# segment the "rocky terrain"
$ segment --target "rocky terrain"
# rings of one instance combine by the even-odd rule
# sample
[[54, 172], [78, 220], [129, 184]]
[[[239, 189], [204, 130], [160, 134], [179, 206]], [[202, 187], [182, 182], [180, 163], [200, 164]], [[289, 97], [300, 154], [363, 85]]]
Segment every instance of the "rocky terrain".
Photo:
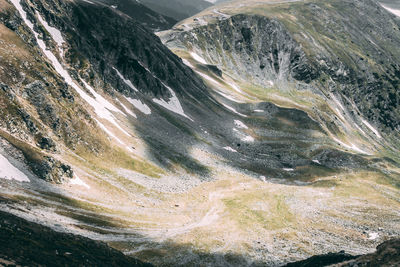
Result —
[[[54, 231], [54, 237], [65, 232], [74, 240], [100, 247], [112, 254], [117, 250], [140, 261], [160, 266], [278, 266], [345, 249], [345, 255], [362, 255], [374, 252], [377, 245], [399, 235], [400, 186], [399, 129], [399, 66], [400, 19], [374, 1], [289, 1], [257, 0], [227, 2], [207, 9], [177, 24], [171, 29], [154, 35], [153, 31], [168, 28], [168, 20], [136, 3], [94, 1], [0, 0], [0, 208], [5, 217], [39, 235], [40, 231]], [[23, 238], [25, 233], [5, 223], [5, 231], [13, 231]], [[143, 18], [135, 13], [139, 9]]]
[[301, 261], [287, 264], [285, 267], [290, 267], [325, 266], [340, 267], [371, 266], [383, 266], [387, 267], [392, 266], [397, 266], [400, 261], [400, 239], [394, 239], [392, 240], [386, 241], [378, 246], [376, 252], [370, 254], [358, 256], [354, 256], [347, 254], [343, 252], [337, 253], [331, 253], [323, 255], [314, 256], [308, 259]]

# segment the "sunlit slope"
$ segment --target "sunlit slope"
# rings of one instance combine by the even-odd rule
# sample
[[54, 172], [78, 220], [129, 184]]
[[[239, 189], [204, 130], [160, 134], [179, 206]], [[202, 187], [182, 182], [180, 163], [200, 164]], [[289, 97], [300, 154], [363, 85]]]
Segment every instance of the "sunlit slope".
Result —
[[[399, 67], [399, 51], [395, 48], [399, 41], [399, 23], [394, 16], [373, 1], [249, 1], [245, 3], [240, 1], [221, 4], [177, 25], [175, 30], [165, 32], [160, 34], [167, 45], [182, 57], [191, 58], [190, 51], [201, 56], [205, 63], [215, 65], [226, 75], [241, 83], [241, 89], [259, 99], [268, 100], [281, 105], [299, 108], [306, 111], [310, 116], [321, 123], [334, 139], [344, 143], [343, 147], [357, 149], [368, 143], [371, 150], [387, 150], [382, 154], [396, 157], [398, 146], [397, 140], [399, 111], [398, 107]], [[360, 11], [363, 16], [353, 16], [354, 9]], [[384, 132], [384, 139], [380, 132]]]
[[[356, 255], [370, 252], [383, 240], [399, 233], [399, 165], [385, 156], [396, 157], [392, 131], [378, 121], [363, 114], [354, 99], [339, 90], [348, 88], [336, 76], [343, 72], [324, 74], [312, 55], [328, 50], [324, 43], [306, 50], [301, 38], [288, 29], [298, 11], [300, 20], [305, 7], [286, 2], [267, 7], [247, 6], [262, 13], [274, 7], [276, 19], [246, 14], [228, 18], [228, 10], [217, 9], [212, 15], [225, 20], [189, 31], [168, 33], [167, 43], [178, 56], [174, 55], [149, 31], [114, 9], [84, 1], [0, 1], [0, 63], [0, 104], [2, 111], [0, 118], [0, 163], [13, 171], [11, 177], [0, 176], [0, 209], [48, 226], [57, 231], [77, 234], [103, 241], [127, 254], [156, 265], [275, 266], [314, 255], [343, 249]], [[319, 29], [307, 26], [306, 36], [319, 33]], [[291, 18], [284, 23], [278, 20], [279, 12]], [[333, 59], [334, 52], [323, 52], [327, 59]], [[204, 24], [208, 18], [195, 22]]]

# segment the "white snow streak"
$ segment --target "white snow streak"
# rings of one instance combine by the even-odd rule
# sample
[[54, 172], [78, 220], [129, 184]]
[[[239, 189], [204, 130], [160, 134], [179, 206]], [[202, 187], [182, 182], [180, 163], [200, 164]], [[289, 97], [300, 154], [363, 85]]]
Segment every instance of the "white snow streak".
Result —
[[238, 112], [232, 107], [230, 107], [230, 106], [223, 103], [221, 103], [224, 107], [237, 114], [243, 117], [247, 117], [247, 116]]
[[0, 154], [0, 178], [8, 180], [16, 180], [22, 182], [30, 182], [29, 178], [22, 172], [12, 165], [4, 156]]
[[366, 125], [378, 138], [382, 138], [382, 137], [379, 132], [378, 132], [376, 128], [373, 127], [370, 123], [363, 119], [360, 120], [364, 123], [362, 124]]
[[154, 98], [153, 101], [154, 102], [173, 112], [178, 114], [192, 121], [193, 121], [190, 117], [185, 114], [183, 109], [174, 91], [167, 85], [160, 80], [165, 87], [169, 90], [172, 96], [171, 98], [167, 101], [163, 99], [158, 99]]
[[243, 94], [244, 92], [235, 84], [231, 82], [227, 82], [228, 86], [229, 84], [233, 89], [239, 93]]
[[288, 172], [292, 172], [295, 170], [292, 168], [283, 168], [283, 170]]
[[394, 14], [395, 14], [395, 15], [400, 17], [400, 10], [396, 9], [393, 9], [388, 7], [384, 5], [382, 5], [385, 9]]
[[117, 69], [113, 67], [113, 68], [117, 73], [119, 77], [123, 80], [126, 85], [127, 85], [132, 89], [137, 92], [138, 92], [138, 89], [134, 86], [130, 80], [125, 79], [125, 78]]
[[90, 189], [90, 186], [88, 185], [84, 182], [75, 174], [75, 176], [74, 174], [75, 178], [70, 180], [69, 183], [73, 185], [78, 185], [88, 188], [86, 189]]
[[220, 83], [214, 79], [207, 75], [199, 71], [196, 71], [198, 74], [207, 80], [211, 82], [220, 86], [222, 86], [221, 83]]
[[105, 127], [105, 125], [100, 122], [96, 119], [95, 120], [99, 126], [103, 131], [107, 133], [107, 135], [108, 135], [113, 138], [118, 142], [123, 145], [125, 145], [125, 143], [123, 142], [118, 138], [110, 131]]
[[57, 43], [58, 47], [63, 51], [63, 49], [62, 47], [65, 42], [60, 31], [56, 28], [49, 25], [41, 16], [37, 11], [36, 13], [40, 22], [50, 34], [51, 35], [53, 40]]
[[227, 146], [222, 149], [224, 149], [231, 152], [237, 153], [238, 152], [234, 149], [228, 146]]
[[351, 144], [351, 146], [344, 143], [338, 139], [334, 137], [332, 137], [336, 142], [342, 145], [342, 146], [346, 148], [357, 152], [363, 154], [371, 155], [371, 154], [359, 148], [354, 144]]
[[232, 102], [241, 103], [245, 103], [241, 101], [234, 98], [229, 95], [226, 94], [219, 91], [216, 91], [216, 92], [225, 98], [232, 101]]
[[146, 115], [150, 115], [151, 113], [151, 109], [144, 103], [139, 100], [126, 97], [127, 100], [137, 109]]
[[204, 58], [203, 58], [197, 54], [193, 52], [190, 52], [191, 57], [198, 62], [202, 64], [206, 65], [207, 63]]
[[153, 101], [154, 102], [173, 112], [178, 114], [192, 121], [193, 121], [190, 117], [185, 114], [180, 102], [175, 93], [172, 89], [156, 76], [145, 66], [139, 61], [138, 62], [138, 63], [157, 79], [169, 90], [172, 96], [167, 102], [163, 99], [158, 99], [154, 98]]
[[248, 126], [247, 126], [242, 122], [238, 120], [234, 120], [234, 123], [236, 127], [244, 129], [248, 129]]
[[119, 102], [120, 104], [124, 109], [126, 113], [126, 114], [130, 115], [135, 118], [137, 118], [136, 114], [135, 114], [127, 107], [120, 101]]
[[241, 139], [243, 142], [253, 142], [256, 140], [251, 136], [247, 136]]
[[188, 60], [184, 59], [182, 59], [183, 63], [192, 69], [196, 69], [195, 68]]
[[85, 86], [95, 98], [94, 99], [90, 96], [81, 90], [82, 94], [80, 93], [81, 97], [83, 98], [93, 107], [96, 114], [99, 118], [102, 118], [110, 122], [121, 131], [128, 136], [130, 136], [130, 134], [125, 131], [117, 122], [115, 119], [114, 115], [109, 111], [112, 111], [117, 112], [125, 115], [124, 113], [112, 104], [99, 94], [88, 84], [83, 80], [81, 80], [82, 82]]
[[88, 0], [83, 0], [84, 2], [94, 5], [94, 3]]
[[369, 236], [368, 239], [370, 240], [374, 240], [378, 238], [380, 236], [378, 235], [380, 234], [376, 233], [372, 232], [374, 233], [369, 233], [368, 236]]
[[335, 95], [332, 95], [332, 98], [335, 103], [339, 106], [342, 111], [345, 111], [345, 108], [343, 106], [336, 97]]

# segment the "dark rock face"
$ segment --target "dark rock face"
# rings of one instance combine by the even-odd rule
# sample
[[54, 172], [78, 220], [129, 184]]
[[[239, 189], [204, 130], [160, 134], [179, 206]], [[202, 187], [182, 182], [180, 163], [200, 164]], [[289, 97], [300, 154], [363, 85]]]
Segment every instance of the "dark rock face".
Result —
[[331, 253], [323, 255], [314, 256], [308, 259], [301, 261], [287, 264], [285, 267], [321, 267], [325, 266], [340, 267], [365, 267], [370, 266], [389, 267], [400, 266], [400, 239], [393, 239], [385, 242], [379, 245], [376, 252], [370, 254], [359, 256], [354, 256], [347, 254], [343, 252], [335, 253]]
[[50, 126], [56, 132], [60, 130], [60, 119], [57, 114], [60, 112], [55, 105], [53, 105], [46, 94], [49, 92], [45, 89], [43, 84], [39, 80], [29, 84], [25, 88], [24, 92], [21, 96], [28, 98], [32, 105], [35, 106], [37, 111], [40, 116], [41, 120], [46, 124]]
[[244, 79], [253, 81], [258, 84], [265, 85], [270, 80], [286, 80], [292, 77], [297, 80], [302, 81], [309, 82], [319, 76], [318, 70], [311, 65], [301, 47], [292, 37], [282, 24], [275, 20], [260, 16], [252, 15], [236, 15], [218, 23], [196, 28], [191, 31], [182, 33], [179, 37], [183, 43], [193, 44], [195, 48], [203, 50], [208, 54], [210, 59], [217, 65], [234, 73], [236, 77], [241, 77]]
[[[56, 159], [49, 155], [44, 153], [39, 149], [28, 144], [22, 141], [7, 133], [0, 129], [0, 140], [4, 139], [17, 150], [23, 155], [23, 159], [22, 159], [35, 175], [39, 178], [49, 182], [56, 183], [62, 183], [69, 179], [73, 178], [74, 174], [72, 168], [68, 165]], [[55, 149], [53, 141], [49, 138], [41, 136], [41, 134], [38, 134], [39, 141], [39, 145], [51, 149]]]
[[134, 266], [143, 267], [152, 265], [140, 261], [126, 256], [120, 252], [107, 246], [106, 244], [98, 241], [94, 241], [87, 238], [71, 234], [60, 233], [38, 224], [29, 222], [23, 219], [4, 212], [0, 212], [0, 262], [12, 265], [33, 266]]
[[[400, 101], [400, 54], [397, 48], [400, 42], [400, 20], [373, 1], [334, 0], [329, 2], [297, 3], [270, 8], [266, 7], [265, 15], [240, 14], [182, 32], [176, 31], [171, 38], [167, 36], [172, 45], [177, 43], [206, 56], [208, 61], [231, 74], [244, 80], [262, 86], [268, 85], [268, 80], [281, 81], [280, 87], [284, 90], [288, 82], [296, 82], [313, 91], [317, 90], [324, 94], [334, 93], [341, 97], [350, 110], [354, 109], [353, 103], [358, 108], [361, 115], [373, 124], [377, 125], [389, 134], [400, 130], [400, 115], [399, 111]], [[362, 15], [355, 15], [355, 10]]]
[[320, 255], [314, 256], [308, 259], [301, 261], [287, 264], [283, 267], [318, 267], [327, 266], [356, 258], [358, 256], [353, 256], [344, 252], [340, 252], [338, 253], [329, 253], [324, 255]]
[[336, 267], [354, 267], [359, 266], [357, 267], [376, 266], [385, 267], [400, 266], [400, 239], [392, 239], [381, 244], [377, 247], [377, 251], [374, 253], [365, 255], [357, 258], [353, 260], [336, 265]]
[[41, 136], [39, 139], [38, 143], [40, 148], [51, 151], [56, 151], [56, 143], [50, 138]]
[[73, 178], [73, 171], [71, 167], [49, 156], [45, 156], [39, 160], [30, 160], [28, 163], [34, 173], [40, 178], [49, 182], [58, 183], [58, 184], [63, 183], [67, 179]]

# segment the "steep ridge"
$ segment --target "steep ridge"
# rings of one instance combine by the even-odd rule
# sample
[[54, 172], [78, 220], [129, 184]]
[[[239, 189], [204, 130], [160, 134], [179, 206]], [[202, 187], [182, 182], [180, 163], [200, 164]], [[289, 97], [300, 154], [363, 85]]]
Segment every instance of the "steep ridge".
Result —
[[[287, 95], [306, 98], [296, 86], [279, 102], [279, 90], [275, 90], [276, 98], [263, 93], [260, 86], [242, 71], [232, 75], [225, 67], [212, 65], [209, 57], [200, 50], [187, 49], [182, 45], [177, 53], [183, 60], [166, 48], [157, 37], [135, 20], [112, 7], [85, 1], [10, 1], [0, 0], [0, 83], [0, 105], [2, 109], [0, 120], [0, 166], [6, 166], [7, 172], [0, 172], [1, 210], [44, 224], [56, 231], [74, 233], [105, 242], [129, 255], [159, 265], [276, 265], [344, 248], [354, 254], [369, 253], [382, 238], [392, 237], [398, 230], [397, 220], [399, 170], [396, 162], [386, 158], [385, 142], [391, 142], [385, 129], [362, 124], [344, 141], [346, 131], [354, 131], [354, 124], [328, 123], [337, 115], [343, 123], [349, 118], [356, 120], [345, 111], [337, 114], [330, 105], [338, 102], [312, 96], [316, 109], [313, 114], [310, 102], [288, 101]], [[306, 86], [314, 83], [315, 76], [312, 62], [284, 26], [279, 26], [287, 42], [279, 45], [295, 54], [293, 64], [282, 64], [282, 81], [271, 75], [271, 83], [284, 85], [285, 79]], [[278, 25], [254, 15], [250, 21], [273, 27]], [[318, 110], [326, 112], [320, 118], [315, 116]], [[274, 64], [263, 69], [275, 70]], [[304, 249], [304, 242], [312, 242]]]

